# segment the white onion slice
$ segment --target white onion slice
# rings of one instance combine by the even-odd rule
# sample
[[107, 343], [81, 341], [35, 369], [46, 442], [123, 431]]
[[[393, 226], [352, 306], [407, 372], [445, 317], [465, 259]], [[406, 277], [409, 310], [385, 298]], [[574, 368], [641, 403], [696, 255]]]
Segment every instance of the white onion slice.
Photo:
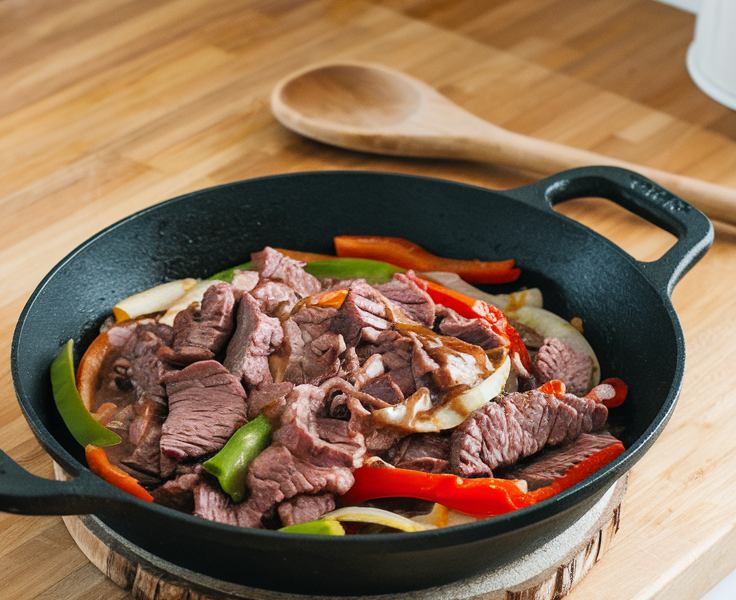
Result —
[[500, 394], [504, 387], [510, 371], [511, 360], [506, 355], [496, 370], [478, 384], [464, 392], [448, 399], [446, 403], [432, 407], [428, 391], [424, 387], [399, 404], [373, 411], [372, 415], [375, 420], [384, 424], [415, 432], [436, 432], [455, 427], [464, 421], [468, 415]]
[[114, 306], [113, 312], [118, 322], [166, 310], [176, 301], [197, 285], [197, 279], [187, 278], [173, 281], [153, 287], [123, 299]]
[[507, 313], [508, 317], [534, 330], [543, 337], [558, 338], [575, 351], [589, 357], [592, 362], [592, 371], [589, 389], [600, 383], [600, 364], [593, 349], [580, 331], [563, 318], [551, 312], [541, 308], [529, 306], [523, 306], [512, 312]]

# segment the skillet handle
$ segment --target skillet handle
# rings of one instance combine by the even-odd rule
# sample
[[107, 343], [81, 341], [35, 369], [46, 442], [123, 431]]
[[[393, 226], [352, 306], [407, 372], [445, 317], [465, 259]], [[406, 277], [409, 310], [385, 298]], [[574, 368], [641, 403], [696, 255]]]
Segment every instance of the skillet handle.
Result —
[[34, 475], [24, 469], [4, 452], [0, 449], [0, 511], [28, 515], [52, 515], [97, 514], [119, 509], [124, 506], [128, 506], [137, 500], [110, 486], [106, 489], [109, 484], [101, 485], [102, 481], [90, 472], [82, 470], [72, 481], [60, 481], [48, 479]]
[[658, 289], [670, 297], [676, 284], [684, 275], [708, 250], [714, 239], [713, 224], [701, 211], [642, 175], [626, 169], [604, 166], [593, 166], [566, 170], [535, 183], [508, 191], [514, 197], [529, 204], [549, 210], [556, 204], [571, 199], [585, 197], [604, 197], [676, 236], [678, 241], [660, 258], [651, 262], [638, 261], [643, 272]]

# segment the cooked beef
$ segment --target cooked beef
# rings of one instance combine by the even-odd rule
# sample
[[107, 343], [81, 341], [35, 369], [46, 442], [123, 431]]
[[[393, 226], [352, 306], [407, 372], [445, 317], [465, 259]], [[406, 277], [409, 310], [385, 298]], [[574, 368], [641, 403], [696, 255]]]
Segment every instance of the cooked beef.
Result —
[[248, 390], [273, 381], [269, 366], [268, 356], [283, 342], [283, 330], [279, 320], [268, 316], [262, 312], [258, 304], [250, 294], [245, 294], [241, 299], [238, 310], [236, 329], [227, 347], [224, 365], [235, 377], [242, 381]]
[[582, 433], [576, 440], [558, 447], [548, 448], [529, 462], [519, 465], [503, 474], [504, 478], [525, 480], [530, 490], [549, 485], [556, 479], [562, 476], [572, 467], [611, 445], [621, 442], [607, 431], [592, 433]]
[[370, 332], [370, 336], [375, 336], [379, 332], [390, 329], [392, 325], [386, 299], [374, 288], [363, 280], [356, 280], [350, 284], [347, 294], [330, 326], [332, 331], [342, 335], [347, 346], [356, 346], [366, 331]]
[[428, 328], [433, 328], [435, 320], [435, 303], [426, 291], [422, 289], [404, 273], [395, 273], [392, 280], [384, 284], [376, 285], [375, 288], [388, 299], [396, 304], [408, 315], [419, 324]]
[[162, 452], [176, 460], [195, 457], [201, 457], [219, 450], [238, 428], [246, 422], [245, 392], [239, 381], [219, 362], [212, 360], [195, 362], [179, 372], [168, 375], [164, 380], [169, 399], [169, 414], [163, 425], [160, 444]]
[[247, 407], [247, 416], [249, 420], [256, 418], [262, 411], [270, 421], [278, 421], [286, 404], [286, 398], [293, 388], [294, 384], [286, 382], [266, 384], [250, 393], [246, 401]]
[[286, 448], [297, 458], [306, 460], [319, 467], [339, 466], [353, 468], [361, 465], [365, 451], [363, 436], [350, 428], [348, 422], [330, 417], [327, 413], [324, 389], [310, 385], [299, 385], [292, 390], [286, 399], [286, 405], [281, 417], [281, 426], [273, 433], [273, 442]]
[[388, 460], [395, 466], [399, 468], [411, 469], [433, 473], [441, 473], [446, 470], [450, 455], [450, 436], [437, 433], [428, 434], [413, 434], [405, 437], [388, 451]]
[[568, 395], [563, 400], [536, 390], [522, 393], [518, 392], [501, 396], [499, 402], [491, 402], [473, 412], [465, 421], [454, 430], [451, 440], [450, 467], [452, 472], [463, 476], [492, 473], [497, 467], [514, 465], [520, 458], [536, 454], [546, 445], [556, 445], [576, 439], [581, 433], [596, 430], [604, 425], [608, 410], [603, 405], [591, 400]]
[[590, 357], [575, 350], [558, 338], [545, 338], [543, 344], [539, 349], [534, 364], [535, 375], [539, 384], [555, 379], [563, 381], [571, 394], [585, 395], [590, 389], [590, 385], [593, 369], [593, 364]]
[[364, 392], [384, 401], [389, 404], [394, 405], [402, 402], [405, 398], [399, 387], [394, 381], [390, 373], [384, 373], [366, 382], [360, 389]]
[[[167, 325], [160, 324], [150, 319], [144, 319], [127, 325], [115, 327], [107, 332], [112, 338], [125, 339], [112, 370], [117, 374], [117, 384], [119, 388], [130, 388], [134, 390], [138, 407], [144, 405], [152, 407], [144, 409], [149, 413], [165, 413], [167, 406], [166, 395], [162, 382], [163, 375], [174, 370], [164, 363], [159, 356], [159, 351], [170, 344], [173, 336], [173, 329]], [[141, 415], [144, 411], [141, 407], [136, 413]], [[119, 330], [126, 329], [125, 333]]]
[[250, 292], [250, 294], [258, 304], [261, 310], [267, 315], [280, 318], [288, 315], [300, 300], [300, 297], [295, 290], [285, 283], [279, 281], [264, 279], [259, 282]]
[[388, 330], [380, 334], [374, 343], [363, 344], [357, 348], [358, 356], [367, 363], [367, 359], [374, 355], [380, 355], [385, 372], [390, 373], [392, 380], [399, 388], [404, 397], [408, 397], [416, 391], [412, 360], [415, 343], [413, 339], [409, 336], [394, 330]]
[[216, 282], [204, 292], [200, 309], [192, 306], [178, 313], [174, 321], [174, 338], [171, 348], [161, 347], [160, 355], [168, 362], [178, 366], [183, 366], [199, 360], [205, 360], [213, 358], [218, 354], [230, 337], [234, 328], [234, 315], [235, 299], [231, 286], [224, 282]]
[[161, 434], [161, 423], [159, 419], [151, 419], [147, 425], [145, 434], [140, 438], [131, 454], [127, 457], [120, 460], [123, 464], [139, 472], [158, 478], [162, 477], [160, 442]]
[[333, 494], [322, 494], [318, 495], [299, 495], [278, 505], [278, 514], [283, 526], [293, 525], [312, 521], [320, 518], [335, 509], [335, 502]]
[[351, 430], [358, 432], [363, 436], [367, 456], [374, 455], [383, 455], [408, 433], [392, 428], [388, 428], [376, 422], [371, 415], [371, 411], [365, 405], [372, 406], [365, 399], [353, 392], [348, 391], [333, 397], [330, 410], [336, 417], [346, 410]]
[[238, 521], [242, 526], [261, 527], [263, 518], [278, 504], [302, 494], [313, 495], [326, 493], [342, 495], [353, 483], [352, 469], [361, 465], [365, 450], [362, 435], [351, 428], [348, 422], [332, 418], [327, 415], [325, 404], [325, 390], [309, 385], [301, 385], [295, 387], [288, 395], [279, 428], [273, 433], [273, 444], [257, 456], [249, 468], [247, 477], [248, 499], [238, 506]]
[[505, 338], [494, 331], [491, 325], [487, 320], [479, 318], [466, 318], [461, 316], [455, 311], [440, 305], [437, 309], [437, 315], [439, 319], [437, 329], [444, 335], [456, 337], [464, 341], [481, 347], [486, 350], [503, 346], [506, 342]]
[[183, 512], [191, 513], [195, 510], [194, 493], [194, 487], [201, 483], [201, 476], [198, 470], [197, 472], [186, 473], [166, 482], [152, 492], [155, 502]]
[[212, 483], [209, 479], [201, 479], [194, 487], [192, 491], [194, 506], [193, 514], [215, 522], [233, 525], [239, 525], [237, 513], [237, 505], [233, 504], [228, 495], [224, 493], [216, 483]]
[[304, 263], [288, 257], [270, 247], [266, 248], [260, 252], [251, 255], [253, 268], [261, 273], [260, 277], [282, 281], [294, 290], [302, 298], [315, 294], [321, 290], [321, 284], [314, 276], [303, 270]]
[[341, 368], [340, 355], [347, 349], [342, 336], [329, 330], [337, 312], [335, 308], [315, 306], [304, 306], [290, 318], [282, 322], [285, 339], [286, 364], [283, 371], [282, 380], [297, 384], [309, 383], [317, 384], [337, 374]]
[[247, 479], [247, 486], [250, 492], [249, 498], [237, 507], [237, 521], [241, 526], [252, 527], [263, 527], [262, 519], [277, 504], [301, 494], [313, 494], [327, 493], [342, 495], [351, 487], [354, 481], [350, 468], [341, 466], [316, 466], [310, 461], [297, 458], [285, 447], [278, 445], [271, 445], [258, 455], [249, 468]]

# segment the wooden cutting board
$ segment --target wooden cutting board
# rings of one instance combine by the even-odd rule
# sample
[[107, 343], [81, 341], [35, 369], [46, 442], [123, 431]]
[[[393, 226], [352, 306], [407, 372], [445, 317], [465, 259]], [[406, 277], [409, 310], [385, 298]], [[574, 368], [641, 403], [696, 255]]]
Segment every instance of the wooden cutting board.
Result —
[[[483, 164], [388, 158], [344, 151], [305, 140], [279, 126], [269, 111], [268, 97], [275, 84], [288, 73], [314, 62], [350, 59], [384, 63], [430, 83], [467, 110], [511, 130], [736, 188], [736, 113], [707, 98], [689, 79], [684, 62], [696, 21], [692, 15], [651, 0], [163, 0], [154, 3], [143, 0], [7, 0], [0, 3], [0, 340], [0, 447], [33, 473], [53, 478], [52, 461], [35, 440], [15, 400], [9, 364], [13, 330], [23, 306], [44, 275], [79, 243], [121, 218], [164, 199], [212, 185], [268, 174], [323, 169], [365, 169], [430, 175], [500, 190], [535, 181], [536, 175]], [[736, 228], [716, 223], [716, 240], [708, 255], [675, 287], [673, 302], [686, 334], [687, 364], [679, 403], [662, 436], [631, 472], [619, 531], [604, 556], [571, 591], [567, 600], [695, 600], [736, 566], [736, 480], [732, 476], [736, 451], [736, 393], [732, 373], [736, 357]], [[132, 600], [132, 592], [113, 583], [81, 552], [60, 518], [0, 514], [0, 594], [4, 600]], [[640, 260], [655, 260], [672, 244], [673, 236], [598, 198], [566, 202], [559, 210], [602, 233]]]

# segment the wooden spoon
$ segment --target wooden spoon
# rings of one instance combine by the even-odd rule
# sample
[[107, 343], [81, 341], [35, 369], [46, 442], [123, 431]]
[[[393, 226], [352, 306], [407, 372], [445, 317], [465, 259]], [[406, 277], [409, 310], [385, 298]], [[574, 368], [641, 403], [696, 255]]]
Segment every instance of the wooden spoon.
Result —
[[638, 172], [692, 203], [712, 218], [736, 224], [736, 189], [611, 158], [592, 152], [518, 134], [492, 124], [466, 111], [425, 83], [405, 74], [377, 64], [347, 62], [314, 66], [295, 73], [280, 82], [272, 93], [271, 105], [274, 115], [284, 126], [312, 139], [340, 147], [373, 153], [403, 156], [461, 159], [483, 161], [550, 174], [570, 168], [593, 165], [606, 165], [622, 167]]

